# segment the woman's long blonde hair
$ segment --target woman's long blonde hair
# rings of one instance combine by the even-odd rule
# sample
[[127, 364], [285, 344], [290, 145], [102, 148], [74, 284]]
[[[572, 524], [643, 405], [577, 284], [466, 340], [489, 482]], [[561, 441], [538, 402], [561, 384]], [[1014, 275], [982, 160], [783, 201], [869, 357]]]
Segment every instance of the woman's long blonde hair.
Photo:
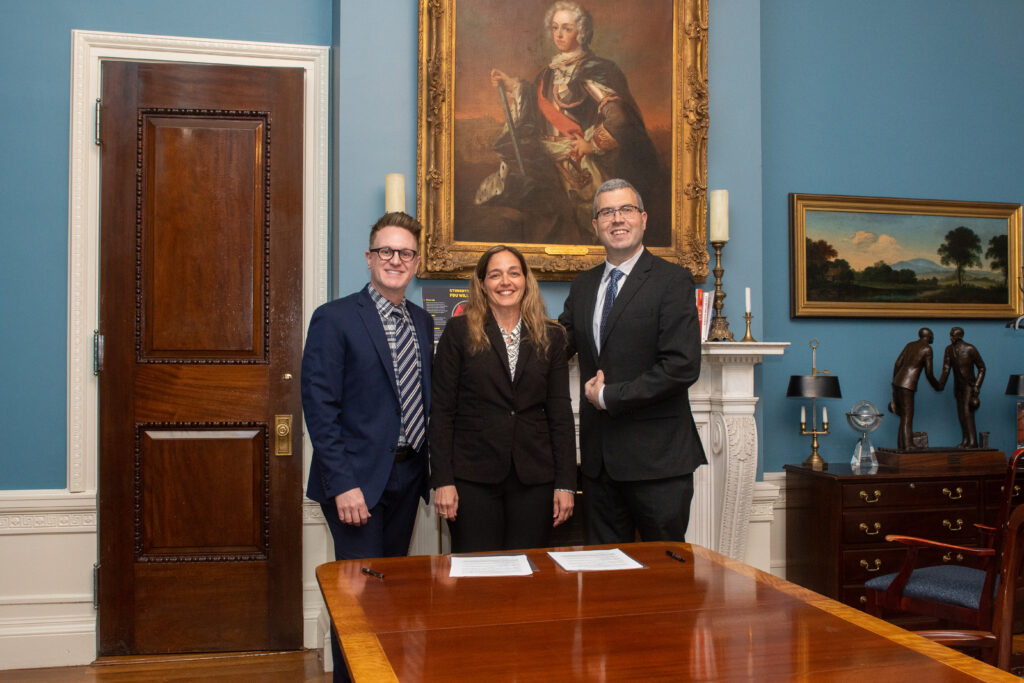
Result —
[[465, 313], [469, 334], [469, 350], [473, 353], [481, 352], [491, 345], [483, 328], [490, 312], [490, 305], [483, 285], [490, 259], [496, 254], [505, 251], [512, 253], [518, 259], [525, 278], [525, 287], [520, 306], [522, 320], [534, 348], [543, 355], [547, 353], [552, 340], [548, 327], [549, 319], [547, 315], [545, 303], [540, 293], [538, 282], [528, 266], [522, 253], [516, 248], [505, 245], [495, 245], [481, 256], [470, 278], [469, 297]]

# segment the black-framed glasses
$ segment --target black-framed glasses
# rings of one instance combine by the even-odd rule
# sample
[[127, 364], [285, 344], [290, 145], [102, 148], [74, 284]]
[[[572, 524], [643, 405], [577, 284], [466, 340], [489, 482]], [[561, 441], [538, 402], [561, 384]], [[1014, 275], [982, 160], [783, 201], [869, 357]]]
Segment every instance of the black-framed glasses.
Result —
[[636, 217], [642, 212], [640, 208], [634, 205], [629, 204], [616, 208], [608, 207], [598, 210], [595, 215], [599, 221], [607, 221], [612, 220], [616, 213], [624, 219], [631, 219]]
[[411, 249], [396, 249], [386, 246], [368, 249], [373, 252], [383, 261], [391, 261], [396, 253], [402, 262], [411, 262], [417, 255], [417, 250]]

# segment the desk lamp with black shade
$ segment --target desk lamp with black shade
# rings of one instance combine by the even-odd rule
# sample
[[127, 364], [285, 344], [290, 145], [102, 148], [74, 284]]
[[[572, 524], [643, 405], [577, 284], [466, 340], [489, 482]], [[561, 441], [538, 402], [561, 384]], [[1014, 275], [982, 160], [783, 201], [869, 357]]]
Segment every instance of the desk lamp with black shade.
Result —
[[816, 403], [817, 399], [842, 398], [838, 377], [828, 374], [828, 370], [818, 371], [816, 367], [816, 350], [820, 343], [817, 338], [809, 340], [812, 353], [812, 375], [791, 375], [786, 397], [810, 398], [812, 402], [811, 409], [811, 429], [807, 430], [806, 409], [801, 406], [800, 435], [812, 435], [812, 450], [810, 456], [803, 462], [803, 466], [818, 471], [826, 470], [826, 464], [818, 452], [818, 437], [830, 433], [827, 408], [823, 407], [821, 429], [818, 428]]

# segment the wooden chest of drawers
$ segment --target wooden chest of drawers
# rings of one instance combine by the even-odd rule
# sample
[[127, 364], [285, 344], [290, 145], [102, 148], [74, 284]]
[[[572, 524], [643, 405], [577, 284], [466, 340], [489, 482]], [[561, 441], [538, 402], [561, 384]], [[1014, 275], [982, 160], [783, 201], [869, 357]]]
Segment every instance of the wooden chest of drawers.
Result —
[[[816, 472], [799, 466], [787, 465], [786, 555], [788, 580], [853, 606], [863, 607], [863, 583], [874, 576], [898, 570], [905, 552], [901, 546], [884, 541], [886, 534], [912, 535], [958, 545], [975, 546], [982, 542], [975, 523], [992, 524], [997, 518], [1005, 467], [948, 467], [926, 472], [901, 473], [882, 469], [874, 475], [853, 475], [848, 464], [830, 463], [826, 472]], [[930, 564], [965, 561], [959, 554], [934, 552], [927, 556]]]

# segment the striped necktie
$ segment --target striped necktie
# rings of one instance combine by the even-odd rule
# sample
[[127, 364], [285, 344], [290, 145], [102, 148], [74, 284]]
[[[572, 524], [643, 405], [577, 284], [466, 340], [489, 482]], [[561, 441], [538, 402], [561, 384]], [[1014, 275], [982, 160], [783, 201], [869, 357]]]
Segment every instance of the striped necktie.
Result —
[[400, 310], [395, 309], [392, 313], [395, 322], [396, 338], [396, 377], [401, 402], [403, 430], [407, 442], [415, 450], [419, 450], [423, 443], [425, 434], [425, 420], [422, 397], [421, 379], [418, 370], [417, 349], [413, 336], [413, 327]]
[[603, 303], [600, 327], [600, 338], [604, 338], [607, 321], [615, 299], [617, 295], [618, 283], [619, 279], [623, 276], [623, 272], [614, 267], [609, 274], [609, 278]]

